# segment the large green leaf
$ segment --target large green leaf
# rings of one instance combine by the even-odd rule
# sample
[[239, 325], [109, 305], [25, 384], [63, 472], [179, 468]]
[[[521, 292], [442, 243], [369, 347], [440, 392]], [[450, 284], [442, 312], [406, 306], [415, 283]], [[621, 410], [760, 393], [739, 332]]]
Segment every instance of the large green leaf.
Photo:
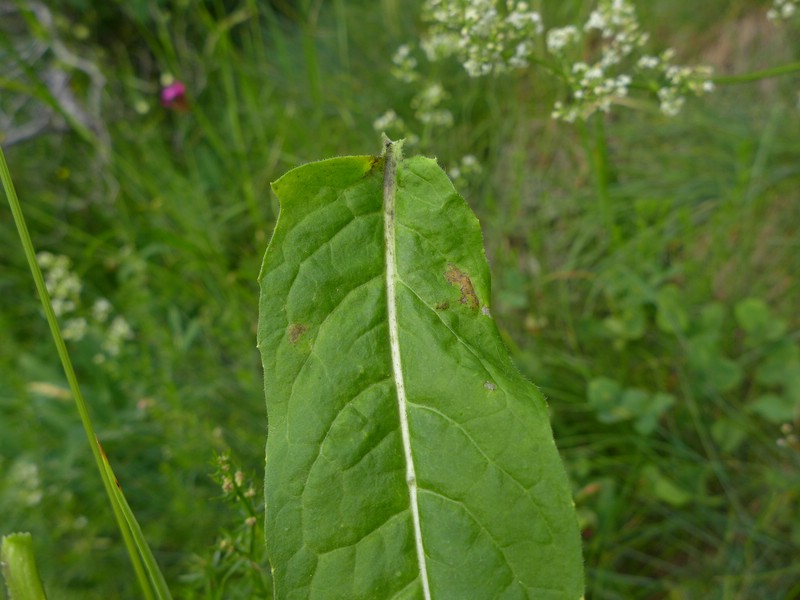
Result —
[[556, 450], [543, 397], [512, 365], [491, 315], [489, 277], [478, 221], [433, 159], [401, 159], [399, 144], [388, 142], [384, 156], [342, 157], [305, 165], [289, 172], [272, 185], [282, 209], [262, 266], [259, 343], [263, 361], [269, 421], [266, 468], [267, 547], [274, 574], [276, 598], [354, 599], [578, 599], [583, 591], [580, 540], [568, 483]]

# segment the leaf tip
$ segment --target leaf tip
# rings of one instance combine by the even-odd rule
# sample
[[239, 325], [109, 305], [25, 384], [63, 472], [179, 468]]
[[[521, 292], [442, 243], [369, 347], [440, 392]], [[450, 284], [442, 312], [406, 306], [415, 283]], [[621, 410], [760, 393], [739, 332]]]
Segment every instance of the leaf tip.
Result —
[[382, 151], [381, 158], [385, 157], [388, 154], [393, 154], [395, 162], [398, 162], [402, 160], [402, 151], [405, 140], [406, 139], [392, 140], [384, 132], [382, 135]]

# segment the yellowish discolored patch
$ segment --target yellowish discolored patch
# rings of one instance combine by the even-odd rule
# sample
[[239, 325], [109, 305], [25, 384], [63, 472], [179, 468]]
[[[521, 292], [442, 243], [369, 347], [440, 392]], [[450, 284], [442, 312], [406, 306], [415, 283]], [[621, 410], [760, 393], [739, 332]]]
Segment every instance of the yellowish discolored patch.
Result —
[[464, 305], [473, 310], [477, 310], [480, 305], [476, 292], [469, 276], [453, 264], [449, 264], [444, 276], [448, 282], [460, 289], [461, 295], [459, 302]]

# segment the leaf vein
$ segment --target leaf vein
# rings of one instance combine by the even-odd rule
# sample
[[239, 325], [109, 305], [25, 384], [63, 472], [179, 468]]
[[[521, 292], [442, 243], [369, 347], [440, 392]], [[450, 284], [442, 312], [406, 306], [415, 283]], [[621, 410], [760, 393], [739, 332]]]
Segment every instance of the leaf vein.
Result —
[[539, 512], [551, 536], [553, 532], [544, 516], [544, 514], [539, 505], [537, 498], [531, 494], [532, 488], [535, 486], [527, 487], [493, 458], [487, 455], [483, 449], [463, 426], [441, 411], [433, 407], [412, 402], [408, 402], [419, 409], [428, 411], [438, 415], [450, 423], [462, 432], [473, 446], [485, 459], [490, 464], [495, 466], [501, 473], [505, 475], [519, 487], [525, 497], [529, 499]]

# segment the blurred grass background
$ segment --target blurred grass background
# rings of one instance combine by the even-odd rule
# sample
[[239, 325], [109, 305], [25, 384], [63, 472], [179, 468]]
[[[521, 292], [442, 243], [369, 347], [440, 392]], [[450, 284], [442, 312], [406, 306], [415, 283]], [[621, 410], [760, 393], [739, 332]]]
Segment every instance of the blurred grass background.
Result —
[[[799, 598], [800, 589], [800, 447], [796, 435], [800, 410], [800, 78], [796, 75], [719, 87], [671, 120], [652, 110], [617, 109], [597, 124], [608, 151], [609, 214], [598, 202], [591, 143], [581, 128], [549, 119], [556, 83], [535, 69], [497, 78], [470, 79], [454, 61], [426, 65], [426, 78], [443, 83], [454, 124], [433, 130], [420, 125], [416, 151], [436, 156], [446, 169], [474, 154], [483, 174], [461, 182], [460, 189], [482, 222], [494, 283], [494, 313], [519, 368], [549, 397], [557, 440], [571, 477], [585, 540], [589, 599]], [[377, 153], [381, 142], [372, 122], [391, 107], [411, 125], [413, 88], [390, 76], [394, 49], [420, 37], [419, 2], [404, 0], [61, 0], [1, 3], [0, 137], [38, 250], [68, 256], [82, 284], [78, 313], [105, 297], [134, 333], [117, 355], [98, 363], [102, 329], [69, 346], [101, 439], [177, 597], [253, 597], [254, 550], [237, 555], [224, 545], [244, 519], [213, 479], [216, 453], [230, 452], [258, 488], [261, 475], [266, 424], [260, 365], [255, 345], [258, 269], [278, 211], [268, 183], [303, 162], [340, 154]], [[0, 532], [31, 530], [51, 598], [132, 598], [138, 595], [50, 341], [8, 210], [0, 213]], [[655, 48], [674, 47], [683, 61], [712, 63], [720, 75], [742, 74], [799, 60], [800, 35], [766, 21], [766, 1], [636, 3]], [[587, 1], [538, 2], [548, 24], [576, 23], [592, 6]], [[171, 76], [187, 84], [188, 110], [182, 113], [159, 105], [158, 93]]]

